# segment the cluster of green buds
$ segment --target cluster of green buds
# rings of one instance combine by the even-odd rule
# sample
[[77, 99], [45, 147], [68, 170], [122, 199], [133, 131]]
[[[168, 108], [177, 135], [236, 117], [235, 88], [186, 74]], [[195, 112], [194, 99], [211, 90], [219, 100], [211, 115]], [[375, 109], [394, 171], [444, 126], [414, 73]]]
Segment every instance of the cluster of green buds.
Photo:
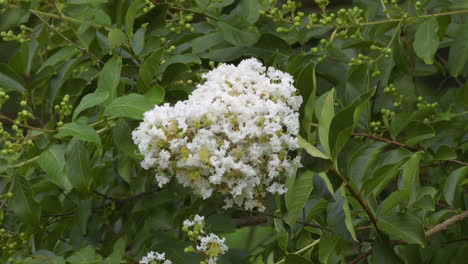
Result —
[[22, 100], [20, 103], [20, 106], [24, 109], [17, 113], [17, 120], [15, 121], [15, 125], [21, 125], [22, 122], [26, 122], [29, 119], [33, 118], [33, 114], [26, 109], [28, 105], [26, 100]]
[[417, 103], [416, 106], [419, 110], [426, 109], [430, 109], [435, 110], [438, 106], [438, 102], [430, 103], [424, 100], [425, 99], [421, 96], [420, 95], [417, 99]]
[[0, 109], [1, 109], [4, 103], [10, 99], [10, 97], [1, 87], [0, 90]]
[[63, 125], [63, 122], [62, 122], [64, 118], [72, 113], [73, 107], [71, 104], [69, 104], [70, 97], [67, 93], [63, 98], [60, 104], [54, 106], [54, 109], [57, 114], [59, 114], [60, 118], [60, 120], [57, 124], [59, 127]]
[[423, 4], [419, 1], [416, 1], [415, 6], [416, 10], [421, 10], [423, 8]]
[[167, 26], [171, 32], [178, 34], [182, 33], [184, 31], [190, 32], [194, 32], [195, 30], [192, 24], [190, 23], [193, 19], [193, 15], [189, 14], [185, 15], [184, 13], [180, 11], [177, 16], [178, 23], [171, 23], [167, 25]]
[[86, 65], [82, 65], [73, 69], [72, 74], [74, 77], [78, 77], [81, 74], [88, 71], [89, 67], [85, 66]]
[[153, 2], [149, 0], [145, 0], [145, 7], [143, 8], [143, 12], [146, 13], [147, 13], [152, 10], [155, 6]]
[[20, 25], [21, 32], [19, 34], [15, 34], [12, 30], [0, 32], [0, 35], [4, 41], [16, 41], [20, 43], [23, 43], [29, 40], [33, 31], [32, 29], [24, 25]]
[[393, 106], [396, 108], [401, 106], [401, 101], [402, 103], [403, 96], [397, 92], [396, 87], [395, 88], [394, 84], [389, 84], [388, 86], [383, 89], [384, 93], [389, 95], [392, 96], [392, 97], [394, 101]]
[[[18, 251], [20, 251], [26, 249], [29, 241], [29, 238], [27, 234], [23, 232], [19, 233], [10, 232], [4, 228], [0, 228], [0, 255], [3, 256], [10, 256]], [[8, 261], [11, 263], [15, 263], [16, 261], [15, 259], [11, 258]]]
[[348, 61], [348, 66], [356, 66], [368, 63], [372, 61], [372, 58], [361, 53], [362, 54], [359, 54], [357, 58], [351, 58], [349, 63]]
[[392, 49], [388, 47], [380, 47], [376, 45], [371, 45], [369, 50], [378, 51], [381, 55], [382, 53], [385, 58], [389, 58], [392, 52]]
[[382, 5], [383, 3], [384, 8], [383, 12], [387, 14], [392, 18], [393, 16], [406, 18], [408, 15], [399, 5], [399, 0], [390, 0], [392, 1], [386, 0], [382, 0]]
[[380, 132], [386, 128], [384, 127], [382, 122], [380, 121], [373, 121], [371, 122], [370, 123], [370, 130], [372, 133], [376, 133]]

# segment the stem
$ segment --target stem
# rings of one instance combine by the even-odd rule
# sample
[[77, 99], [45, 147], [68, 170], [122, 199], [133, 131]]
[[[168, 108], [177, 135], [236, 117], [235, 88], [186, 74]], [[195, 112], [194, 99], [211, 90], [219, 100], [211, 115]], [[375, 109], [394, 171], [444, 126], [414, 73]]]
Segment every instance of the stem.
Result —
[[[310, 244], [303, 248], [291, 254], [300, 254], [312, 248], [320, 242], [320, 239], [318, 239], [316, 240]], [[280, 264], [285, 262], [285, 258], [282, 259], [275, 263], [276, 264]]]
[[[26, 124], [22, 123], [19, 126], [27, 128], [33, 130], [44, 132], [52, 133], [58, 131], [56, 130], [51, 130], [39, 128], [30, 126]], [[15, 121], [15, 120], [1, 113], [0, 114], [0, 118], [7, 120], [12, 123], [16, 122]]]
[[219, 19], [210, 15], [204, 13], [189, 9], [177, 6], [170, 6], [171, 9], [178, 11], [183, 11], [194, 14], [204, 16], [210, 19], [218, 21]]
[[441, 223], [436, 225], [429, 230], [425, 232], [426, 239], [434, 235], [445, 230], [450, 226], [462, 221], [468, 218], [468, 209], [460, 214], [453, 216], [450, 218]]
[[39, 160], [39, 156], [36, 156], [32, 158], [23, 162], [13, 165], [12, 165], [7, 168], [18, 168], [33, 162], [37, 160], [38, 158]]
[[376, 230], [380, 231], [379, 230], [377, 226], [377, 221], [376, 217], [364, 198], [352, 187], [348, 181], [337, 169], [333, 168], [329, 170], [339, 177], [354, 198], [358, 201], [365, 211], [369, 217], [370, 220], [376, 229]]

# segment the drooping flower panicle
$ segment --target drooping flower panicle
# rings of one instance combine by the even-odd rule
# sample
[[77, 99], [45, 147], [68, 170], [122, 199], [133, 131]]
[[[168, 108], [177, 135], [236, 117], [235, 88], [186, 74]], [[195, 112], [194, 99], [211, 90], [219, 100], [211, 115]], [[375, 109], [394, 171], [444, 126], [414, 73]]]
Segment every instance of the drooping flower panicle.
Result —
[[170, 181], [171, 177], [177, 178], [178, 182], [193, 189], [195, 193], [206, 199], [216, 192], [225, 196], [226, 209], [234, 204], [249, 210], [253, 209], [264, 210], [263, 201], [267, 192], [283, 194], [287, 191], [283, 183], [285, 178], [294, 174], [296, 169], [300, 165], [299, 158], [289, 159], [288, 151], [298, 148], [299, 116], [297, 112], [302, 102], [302, 98], [296, 94], [292, 76], [271, 67], [267, 69], [257, 59], [246, 59], [237, 66], [224, 64], [204, 75], [205, 83], [199, 84], [187, 101], [179, 101], [173, 106], [166, 104], [158, 106], [144, 114], [144, 120], [133, 133], [133, 139], [144, 156], [141, 166], [146, 169], [152, 168], [156, 169], [156, 179], [160, 187]]
[[165, 257], [165, 253], [159, 253], [157, 252], [151, 251], [147, 253], [147, 256], [145, 256], [141, 259], [139, 263], [142, 264], [172, 264], [172, 262]]

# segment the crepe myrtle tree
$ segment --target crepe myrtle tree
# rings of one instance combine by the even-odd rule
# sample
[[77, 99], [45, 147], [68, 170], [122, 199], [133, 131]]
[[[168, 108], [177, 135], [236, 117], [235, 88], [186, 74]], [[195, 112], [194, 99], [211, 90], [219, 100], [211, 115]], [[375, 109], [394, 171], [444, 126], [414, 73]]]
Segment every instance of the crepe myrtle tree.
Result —
[[0, 263], [54, 263], [58, 264], [107, 263], [182, 263], [289, 263], [465, 263], [468, 246], [468, 81], [468, 6], [465, 0], [357, 0], [353, 1], [199, 0], [0, 0]]

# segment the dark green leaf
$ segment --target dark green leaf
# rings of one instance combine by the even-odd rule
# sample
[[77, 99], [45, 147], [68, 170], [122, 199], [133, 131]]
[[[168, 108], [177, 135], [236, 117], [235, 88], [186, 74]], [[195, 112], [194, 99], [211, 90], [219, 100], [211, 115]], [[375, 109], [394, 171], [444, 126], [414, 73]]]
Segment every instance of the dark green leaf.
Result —
[[66, 145], [60, 145], [54, 144], [46, 150], [42, 152], [39, 158], [38, 163], [41, 168], [47, 173], [51, 181], [65, 190], [70, 190], [71, 186], [69, 181], [65, 174], [65, 155]]
[[38, 225], [39, 223], [41, 212], [41, 208], [39, 204], [34, 200], [34, 194], [32, 190], [28, 181], [24, 177], [20, 176], [16, 176], [14, 184], [12, 191], [15, 194], [10, 204], [13, 211], [18, 217], [21, 221], [30, 225]]
[[89, 151], [84, 142], [76, 140], [72, 140], [67, 148], [66, 159], [67, 167], [66, 165], [68, 179], [73, 187], [80, 191], [88, 191], [91, 183], [93, 179], [93, 175], [91, 169], [91, 163]]
[[460, 184], [464, 179], [468, 177], [468, 166], [464, 166], [464, 167], [459, 168], [451, 173], [447, 179], [444, 186], [444, 197], [448, 204], [453, 206], [456, 200], [456, 197], [459, 191], [458, 189], [460, 188]]
[[151, 101], [151, 99], [142, 95], [136, 94], [128, 94], [130, 95], [123, 96], [116, 99], [109, 105], [105, 108], [104, 115], [107, 116], [128, 117], [134, 119], [139, 119], [139, 120], [143, 119], [143, 113], [151, 109], [155, 106], [155, 102]]
[[285, 196], [286, 206], [288, 211], [287, 222], [290, 226], [294, 226], [295, 223], [299, 215], [301, 214], [306, 202], [308, 199], [313, 188], [313, 181], [314, 173], [310, 171], [306, 170], [298, 174], [294, 180], [291, 184], [287, 185], [288, 190]]
[[398, 205], [405, 202], [408, 202], [410, 195], [410, 191], [406, 189], [402, 190], [397, 190], [391, 193], [380, 205], [378, 211], [378, 215], [385, 215], [391, 212], [392, 209]]
[[113, 49], [119, 47], [124, 44], [128, 41], [126, 36], [124, 32], [122, 30], [118, 29], [111, 29], [108, 34], [109, 44], [110, 42], [110, 47]]
[[453, 77], [457, 77], [462, 71], [468, 60], [468, 30], [466, 30], [466, 25], [462, 24], [464, 25], [460, 25], [459, 29], [456, 35], [453, 43], [450, 49], [448, 60], [448, 68], [450, 73]]
[[21, 92], [25, 91], [25, 86], [23, 78], [11, 69], [8, 65], [0, 63], [0, 88], [4, 88], [7, 90], [12, 91]]
[[313, 262], [299, 255], [295, 254], [288, 254], [285, 259], [285, 264], [312, 264]]
[[345, 239], [350, 240], [356, 240], [356, 237], [353, 225], [352, 220], [350, 209], [346, 197], [346, 192], [343, 184], [335, 193], [335, 202], [329, 203], [327, 210], [327, 222], [331, 229], [335, 232], [342, 235]]

